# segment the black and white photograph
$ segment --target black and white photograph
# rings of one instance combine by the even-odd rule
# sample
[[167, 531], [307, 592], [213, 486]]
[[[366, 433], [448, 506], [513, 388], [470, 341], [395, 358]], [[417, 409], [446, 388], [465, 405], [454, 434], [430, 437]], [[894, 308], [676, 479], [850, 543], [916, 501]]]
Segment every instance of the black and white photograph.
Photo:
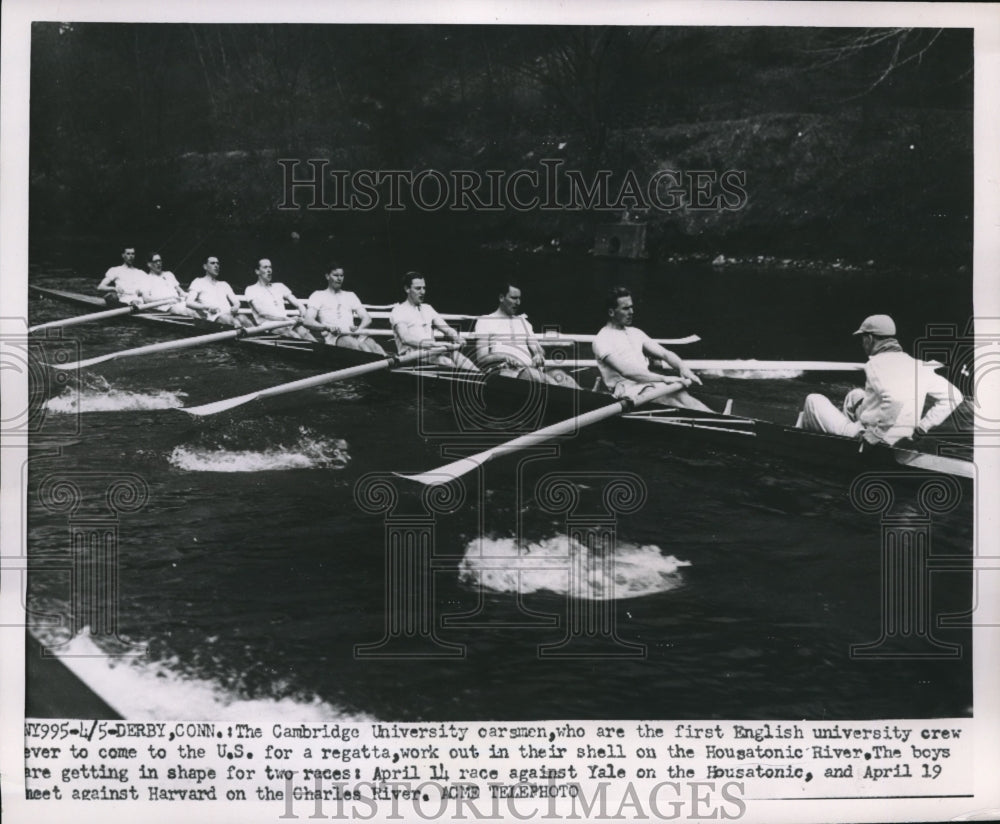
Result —
[[993, 517], [1000, 429], [996, 89], [1000, 27], [995, 4], [751, 3], [420, 6], [293, 3], [284, 8], [214, 3], [153, 10], [136, 3], [4, 4], [2, 157], [3, 607], [4, 804], [13, 822], [134, 813], [160, 820], [567, 818], [871, 821], [995, 818], [999, 813], [996, 661], [999, 551]]

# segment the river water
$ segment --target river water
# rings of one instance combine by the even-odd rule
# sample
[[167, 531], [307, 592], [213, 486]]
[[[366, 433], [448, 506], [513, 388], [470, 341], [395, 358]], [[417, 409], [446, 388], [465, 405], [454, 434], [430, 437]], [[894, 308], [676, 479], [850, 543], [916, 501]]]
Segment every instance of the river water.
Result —
[[[31, 628], [122, 715], [131, 718], [260, 718], [417, 720], [658, 718], [823, 719], [959, 716], [972, 713], [971, 634], [961, 618], [941, 627], [936, 620], [971, 608], [970, 574], [937, 570], [923, 612], [932, 637], [889, 635], [876, 655], [855, 649], [883, 636], [882, 563], [890, 513], [930, 536], [933, 555], [964, 559], [972, 552], [974, 499], [966, 485], [948, 511], [928, 513], [920, 480], [886, 479], [895, 496], [889, 511], [860, 505], [850, 494], [854, 476], [797, 462], [627, 435], [613, 423], [522, 462], [502, 458], [468, 479], [460, 506], [431, 501], [388, 473], [424, 471], [458, 456], [470, 437], [457, 435], [448, 393], [424, 392], [402, 377], [358, 379], [247, 407], [218, 419], [194, 420], [173, 408], [241, 394], [321, 371], [307, 366], [259, 359], [251, 347], [218, 346], [100, 365], [64, 385], [40, 372], [34, 400], [41, 419], [27, 475]], [[907, 347], [932, 323], [963, 330], [972, 309], [968, 275], [899, 273], [871, 267], [628, 263], [549, 253], [519, 255], [417, 250], [408, 259], [397, 250], [359, 246], [342, 250], [349, 283], [369, 304], [397, 301], [401, 272], [416, 267], [428, 278], [428, 299], [440, 312], [492, 311], [496, 281], [510, 274], [520, 281], [533, 324], [593, 333], [602, 324], [602, 291], [621, 282], [636, 292], [637, 325], [655, 336], [701, 335], [681, 353], [693, 357], [861, 360], [853, 330], [871, 312], [893, 313]], [[323, 244], [231, 235], [186, 244], [139, 237], [140, 256], [152, 239], [183, 284], [198, 274], [205, 254], [217, 254], [237, 291], [251, 282], [254, 255], [270, 255], [277, 276], [302, 296], [322, 285]], [[118, 544], [114, 632], [72, 626], [69, 564], [71, 537], [98, 529]], [[119, 251], [63, 239], [33, 237], [31, 283], [89, 292]], [[767, 403], [788, 421], [811, 390], [839, 397], [852, 384], [848, 375], [768, 378], [750, 374], [736, 381], [705, 377], [710, 393]], [[427, 629], [405, 637], [394, 623], [391, 541], [405, 527], [426, 537], [429, 551], [416, 575], [427, 603]], [[123, 323], [77, 326], [45, 343], [90, 355], [168, 338], [161, 329]], [[602, 494], [616, 478], [639, 497], [609, 515]], [[73, 313], [68, 306], [33, 300], [28, 311], [32, 324]], [[580, 500], [570, 518], [544, 480], [568, 483]], [[79, 492], [75, 511], [57, 491], [67, 482]], [[581, 616], [604, 629], [586, 636], [573, 628]], [[379, 511], [379, 492], [399, 495], [396, 509]]]

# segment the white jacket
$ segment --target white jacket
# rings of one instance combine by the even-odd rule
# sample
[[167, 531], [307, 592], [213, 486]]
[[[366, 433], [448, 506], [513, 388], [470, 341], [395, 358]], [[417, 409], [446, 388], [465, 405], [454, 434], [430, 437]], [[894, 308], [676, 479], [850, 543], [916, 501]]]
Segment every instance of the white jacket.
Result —
[[[891, 445], [901, 438], [911, 437], [916, 427], [925, 432], [943, 422], [963, 400], [961, 392], [943, 377], [933, 371], [933, 366], [900, 351], [886, 351], [870, 357], [865, 366], [866, 381], [865, 396], [857, 412], [857, 420], [864, 425], [863, 438], [870, 443], [884, 442]], [[928, 397], [932, 402], [925, 415], [924, 408]]]

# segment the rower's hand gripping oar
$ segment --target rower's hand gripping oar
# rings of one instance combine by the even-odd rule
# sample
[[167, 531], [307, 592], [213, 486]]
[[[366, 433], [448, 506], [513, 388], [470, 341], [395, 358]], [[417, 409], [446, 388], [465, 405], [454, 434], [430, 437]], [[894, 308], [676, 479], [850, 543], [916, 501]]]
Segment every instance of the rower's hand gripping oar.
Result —
[[177, 298], [172, 297], [152, 301], [134, 306], [125, 306], [80, 316], [43, 323], [29, 328], [29, 333], [35, 332], [46, 329], [64, 327], [146, 311], [155, 307], [176, 302]]
[[400, 356], [391, 357], [279, 385], [248, 394], [194, 407], [178, 407], [183, 411], [196, 416], [206, 416], [219, 413], [253, 401], [288, 393], [383, 370], [394, 369], [432, 356], [439, 355], [454, 348], [453, 346], [437, 346], [426, 349], [419, 350]]
[[494, 458], [519, 451], [558, 436], [571, 434], [582, 428], [625, 413], [634, 408], [685, 388], [689, 385], [690, 381], [679, 378], [674, 381], [647, 393], [634, 402], [626, 398], [597, 409], [542, 428], [476, 454], [458, 460], [433, 470], [415, 475], [395, 473], [400, 477], [430, 486], [445, 483], [469, 473]]
[[295, 319], [286, 321], [274, 321], [247, 328], [234, 329], [176, 340], [158, 343], [110, 353], [100, 356], [65, 364], [54, 363], [46, 365], [58, 370], [67, 370], [80, 369], [117, 359], [184, 349], [226, 340], [262, 334], [278, 329], [295, 325]]

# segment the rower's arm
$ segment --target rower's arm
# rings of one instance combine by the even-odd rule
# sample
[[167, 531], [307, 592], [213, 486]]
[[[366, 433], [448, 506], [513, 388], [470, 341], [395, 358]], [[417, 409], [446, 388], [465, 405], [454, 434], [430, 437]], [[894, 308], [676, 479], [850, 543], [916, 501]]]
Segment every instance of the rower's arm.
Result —
[[496, 365], [503, 367], [513, 366], [515, 363], [514, 359], [503, 353], [493, 351], [493, 343], [501, 338], [483, 331], [477, 326], [474, 331], [475, 335], [476, 349], [475, 360], [478, 366], [485, 367]]
[[545, 356], [543, 349], [535, 337], [533, 336], [528, 336], [527, 343], [529, 350], [533, 357], [536, 366], [540, 366], [544, 362]]
[[439, 315], [435, 315], [432, 319], [432, 327], [436, 328], [440, 331], [454, 343], [462, 343], [462, 339], [459, 333], [444, 321]]
[[476, 349], [475, 356], [477, 363], [482, 363], [490, 355], [491, 343], [491, 336], [487, 334], [483, 325], [477, 321], [477, 323], [473, 330], [474, 335], [476, 335], [475, 341]]
[[305, 304], [292, 293], [291, 290], [286, 287], [285, 296], [286, 300], [299, 312], [300, 317], [304, 317], [306, 310]]
[[209, 307], [199, 301], [200, 291], [195, 288], [189, 290], [185, 305], [189, 308], [199, 310], [203, 310], [207, 311]]
[[681, 376], [698, 384], [703, 383], [700, 379], [683, 361], [679, 356], [652, 340], [647, 338], [643, 343], [643, 351], [647, 356], [665, 361], [669, 366], [677, 371]]
[[276, 320], [285, 318], [278, 318], [274, 313], [265, 311], [258, 301], [253, 297], [248, 297], [247, 299], [251, 310], [256, 319], [270, 321]]
[[318, 309], [319, 308], [307, 303], [305, 314], [303, 320], [303, 325], [309, 330], [317, 332], [322, 332], [327, 331], [327, 327], [320, 323], [318, 319]]
[[356, 307], [355, 306], [354, 311], [358, 318], [358, 322], [355, 331], [359, 332], [371, 325], [372, 319], [370, 315], [363, 305], [358, 304], [360, 308]]
[[202, 293], [202, 289], [196, 286], [189, 291], [185, 306], [189, 308], [206, 312], [211, 313], [216, 311], [215, 307], [205, 303], [200, 300]]
[[426, 342], [419, 334], [414, 332], [414, 325], [406, 322], [398, 322], [393, 324], [393, 331], [401, 343], [410, 348], [419, 348]]
[[609, 367], [622, 376], [633, 381], [646, 383], [661, 382], [675, 382], [677, 378], [650, 371], [648, 368], [639, 368], [631, 363], [629, 359], [615, 352], [606, 355], [603, 359]]
[[114, 284], [116, 279], [114, 275], [106, 275], [97, 286], [97, 291], [102, 292], [117, 292], [117, 288]]
[[253, 315], [256, 319], [268, 321], [282, 321], [288, 318], [287, 314], [284, 311], [279, 314], [271, 312], [264, 312], [259, 310], [257, 305], [252, 300], [250, 304]]
[[947, 419], [961, 403], [963, 399], [961, 391], [943, 377], [935, 373], [931, 373], [925, 379], [924, 391], [931, 400], [932, 404], [925, 415], [921, 418], [916, 427], [918, 432], [925, 433], [937, 426]]

